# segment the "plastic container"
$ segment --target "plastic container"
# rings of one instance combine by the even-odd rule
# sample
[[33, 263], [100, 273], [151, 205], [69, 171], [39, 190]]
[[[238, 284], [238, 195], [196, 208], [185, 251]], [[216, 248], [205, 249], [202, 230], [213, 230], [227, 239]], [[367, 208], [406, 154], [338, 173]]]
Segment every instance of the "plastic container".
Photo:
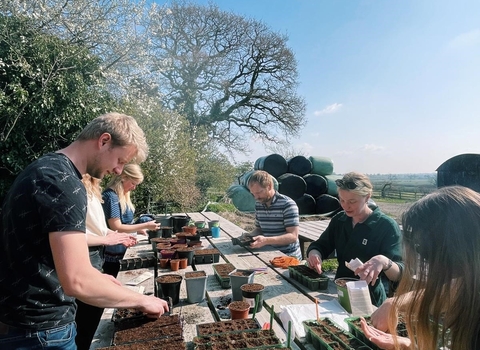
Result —
[[242, 293], [241, 286], [245, 284], [253, 283], [255, 272], [250, 270], [235, 269], [235, 270], [229, 273], [230, 283], [232, 291], [232, 301], [242, 301], [243, 299]]
[[347, 288], [346, 283], [352, 281], [358, 281], [358, 279], [352, 278], [337, 278], [335, 281], [335, 286], [336, 284], [337, 290], [338, 300], [340, 304], [348, 313], [352, 312], [350, 301]]
[[205, 271], [196, 271], [192, 272], [186, 272], [185, 277], [187, 292], [187, 301], [190, 303], [196, 303], [200, 302], [205, 298], [206, 284], [207, 277]]

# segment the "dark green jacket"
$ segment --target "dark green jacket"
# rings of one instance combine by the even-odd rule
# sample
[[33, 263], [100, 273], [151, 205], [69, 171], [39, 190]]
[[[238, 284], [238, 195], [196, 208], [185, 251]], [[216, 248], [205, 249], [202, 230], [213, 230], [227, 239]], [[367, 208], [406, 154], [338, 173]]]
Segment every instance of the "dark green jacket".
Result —
[[[400, 268], [403, 269], [401, 246], [401, 230], [396, 222], [376, 208], [370, 216], [362, 223], [352, 226], [352, 218], [347, 216], [343, 211], [334, 216], [331, 220], [327, 228], [321, 235], [317, 241], [311, 243], [307, 250], [307, 254], [313, 249], [318, 250], [321, 254], [322, 258], [327, 258], [335, 249], [339, 266], [337, 270], [335, 278], [345, 277], [358, 278], [353, 272], [345, 266], [345, 262], [357, 258], [364, 262], [379, 254], [383, 255], [400, 264]], [[386, 286], [388, 286], [388, 278], [382, 273], [374, 286], [369, 285], [371, 300], [373, 305], [380, 306], [386, 298]]]

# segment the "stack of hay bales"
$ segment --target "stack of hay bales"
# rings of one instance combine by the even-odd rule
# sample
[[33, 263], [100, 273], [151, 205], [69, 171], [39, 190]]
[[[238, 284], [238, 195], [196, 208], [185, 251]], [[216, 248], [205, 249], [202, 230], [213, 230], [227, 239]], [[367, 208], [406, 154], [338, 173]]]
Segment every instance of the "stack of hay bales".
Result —
[[254, 165], [254, 169], [247, 172], [240, 176], [238, 185], [234, 185], [230, 187], [227, 193], [238, 210], [243, 211], [254, 211], [255, 205], [255, 200], [249, 191], [247, 186], [249, 178], [255, 170], [263, 170], [269, 173], [272, 177], [274, 181], [274, 186], [277, 191], [293, 199], [297, 204], [301, 215], [311, 215], [316, 214], [326, 216], [332, 216], [341, 209], [338, 199], [337, 187], [334, 181], [342, 177], [334, 174], [333, 173], [333, 163], [331, 159], [327, 157], [312, 156], [308, 157], [302, 156], [296, 156], [287, 160], [279, 154], [272, 154], [257, 159]]

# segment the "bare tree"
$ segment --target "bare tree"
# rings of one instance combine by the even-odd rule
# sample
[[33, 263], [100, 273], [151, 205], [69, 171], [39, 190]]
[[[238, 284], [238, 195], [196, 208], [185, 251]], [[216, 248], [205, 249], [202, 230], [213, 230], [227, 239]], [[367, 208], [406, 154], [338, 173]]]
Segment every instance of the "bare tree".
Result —
[[150, 15], [153, 72], [159, 75], [159, 86], [165, 106], [179, 112], [186, 117], [192, 127], [206, 128], [210, 136], [229, 150], [246, 150], [245, 133], [259, 137], [264, 140], [277, 142], [289, 135], [296, 135], [304, 124], [305, 104], [303, 99], [297, 95], [297, 64], [293, 53], [286, 45], [287, 37], [273, 32], [262, 23], [233, 14], [221, 11], [214, 4], [207, 7], [191, 4], [173, 2], [171, 6], [159, 8], [154, 6]]

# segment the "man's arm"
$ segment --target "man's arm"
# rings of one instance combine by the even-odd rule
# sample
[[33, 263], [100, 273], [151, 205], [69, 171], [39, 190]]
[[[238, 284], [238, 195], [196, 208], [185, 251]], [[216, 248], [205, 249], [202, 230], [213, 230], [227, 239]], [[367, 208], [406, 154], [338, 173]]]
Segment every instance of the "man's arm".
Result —
[[57, 274], [62, 287], [67, 295], [77, 298], [84, 302], [94, 306], [109, 308], [136, 308], [145, 313], [151, 317], [157, 317], [168, 310], [168, 305], [164, 300], [157, 298], [140, 294], [119, 285], [114, 281], [94, 268], [90, 263], [87, 245], [84, 232], [70, 231], [68, 232], [51, 232], [49, 235], [50, 244]]

